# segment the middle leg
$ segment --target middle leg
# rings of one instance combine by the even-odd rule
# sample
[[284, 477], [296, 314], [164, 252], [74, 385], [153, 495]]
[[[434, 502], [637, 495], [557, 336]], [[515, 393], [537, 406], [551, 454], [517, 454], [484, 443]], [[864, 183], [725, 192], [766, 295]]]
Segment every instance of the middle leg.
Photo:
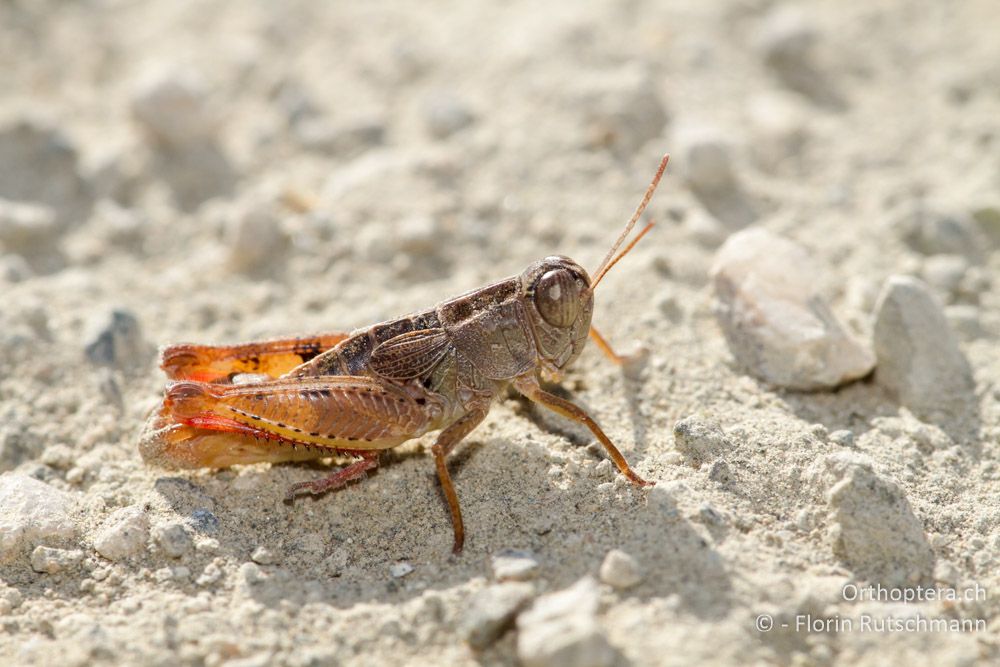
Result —
[[480, 407], [469, 412], [439, 434], [436, 443], [432, 448], [438, 476], [451, 514], [454, 534], [453, 553], [461, 553], [464, 543], [464, 526], [459, 503], [450, 474], [447, 468], [446, 458], [450, 451], [484, 419], [488, 413], [488, 408]]

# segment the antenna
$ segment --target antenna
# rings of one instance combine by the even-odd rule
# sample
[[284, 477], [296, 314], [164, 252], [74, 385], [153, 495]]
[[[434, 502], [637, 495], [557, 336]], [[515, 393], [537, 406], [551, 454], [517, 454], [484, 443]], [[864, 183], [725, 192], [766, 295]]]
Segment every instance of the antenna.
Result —
[[591, 284], [592, 291], [603, 277], [621, 258], [625, 256], [648, 231], [654, 225], [650, 222], [627, 247], [615, 257], [615, 253], [627, 237], [642, 214], [652, 197], [664, 172], [669, 160], [669, 153], [663, 157], [655, 174], [640, 203], [635, 212], [607, 254], [595, 273], [596, 277]]

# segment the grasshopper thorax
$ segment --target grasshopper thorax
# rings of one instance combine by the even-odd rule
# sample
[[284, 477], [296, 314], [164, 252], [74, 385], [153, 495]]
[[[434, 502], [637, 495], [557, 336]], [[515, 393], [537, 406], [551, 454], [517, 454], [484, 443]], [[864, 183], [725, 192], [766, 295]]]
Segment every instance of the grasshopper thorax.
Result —
[[593, 307], [593, 294], [587, 272], [573, 260], [563, 256], [549, 256], [530, 265], [521, 275], [527, 309], [535, 335], [539, 355], [557, 369], [562, 369], [578, 356], [588, 335]]

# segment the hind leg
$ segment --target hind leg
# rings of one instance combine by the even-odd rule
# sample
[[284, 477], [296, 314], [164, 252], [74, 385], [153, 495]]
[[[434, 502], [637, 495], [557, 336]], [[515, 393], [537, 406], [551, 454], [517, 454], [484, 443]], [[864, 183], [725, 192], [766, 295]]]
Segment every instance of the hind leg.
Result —
[[326, 477], [312, 481], [297, 483], [289, 488], [285, 497], [285, 501], [292, 501], [297, 494], [308, 493], [316, 495], [340, 488], [352, 481], [365, 478], [368, 472], [378, 467], [378, 451], [362, 453], [361, 460], [341, 468]]

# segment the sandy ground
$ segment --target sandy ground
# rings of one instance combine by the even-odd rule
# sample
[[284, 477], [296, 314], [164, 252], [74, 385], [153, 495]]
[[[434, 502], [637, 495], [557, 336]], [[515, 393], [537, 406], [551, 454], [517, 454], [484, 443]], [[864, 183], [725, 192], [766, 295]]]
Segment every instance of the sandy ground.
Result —
[[[1000, 656], [998, 452], [1000, 445], [1000, 151], [1000, 14], [994, 1], [795, 3], [796, 11], [765, 0], [702, 3], [637, 1], [620, 3], [381, 3], [365, 8], [306, 2], [0, 2], [0, 471], [0, 591], [0, 662], [7, 664], [313, 665], [368, 664], [993, 664]], [[668, 150], [674, 159], [649, 212], [660, 224], [599, 287], [594, 321], [619, 348], [646, 347], [646, 361], [621, 371], [588, 347], [562, 386], [588, 409], [655, 489], [640, 491], [615, 474], [590, 434], [511, 395], [452, 457], [469, 536], [462, 556], [450, 556], [451, 528], [424, 437], [386, 454], [376, 475], [341, 492], [284, 504], [288, 486], [323, 475], [324, 465], [256, 465], [224, 471], [172, 472], [147, 467], [136, 450], [138, 433], [163, 391], [155, 347], [175, 341], [222, 342], [359, 327], [425, 307], [559, 252], [595, 267]], [[975, 388], [959, 418], [921, 421], [875, 375], [827, 392], [789, 392], [752, 378], [735, 360], [716, 321], [709, 266], [725, 237], [748, 224], [770, 229], [806, 247], [815, 261], [813, 280], [840, 319], [870, 347], [875, 299], [888, 275], [923, 277], [941, 302], [974, 374]], [[859, 601], [849, 591], [877, 584], [890, 591], [983, 589], [973, 600]], [[863, 615], [874, 618], [970, 621], [972, 628], [862, 630]], [[493, 559], [506, 550], [526, 551], [527, 573]]]

